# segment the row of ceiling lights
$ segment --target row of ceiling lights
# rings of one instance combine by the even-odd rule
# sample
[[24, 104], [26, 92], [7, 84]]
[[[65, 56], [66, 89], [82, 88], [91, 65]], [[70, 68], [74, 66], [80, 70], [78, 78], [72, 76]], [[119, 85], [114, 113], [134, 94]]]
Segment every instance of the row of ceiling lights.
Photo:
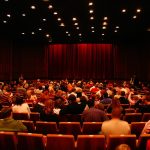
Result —
[[[94, 6], [93, 2], [89, 2], [88, 4], [89, 8], [90, 20], [94, 20], [94, 16], [93, 13], [94, 15], [93, 4]], [[108, 18], [106, 15], [103, 19], [102, 25], [102, 29], [105, 30], [107, 29], [108, 22]], [[73, 17], [72, 20], [73, 21], [75, 26], [78, 31], [79, 29], [79, 25], [78, 27], [79, 23], [77, 22], [77, 18], [75, 17]], [[63, 23], [61, 18], [59, 16], [57, 19], [60, 24], [59, 25], [63, 27], [66, 25]], [[127, 9], [122, 9], [121, 12], [125, 14], [126, 12], [127, 14]], [[53, 8], [53, 6], [52, 5], [48, 5], [48, 9], [52, 10]], [[118, 32], [119, 26], [116, 26], [114, 32]], [[36, 8], [33, 4], [30, 8], [33, 10], [37, 9]], [[141, 11], [142, 10], [138, 8], [137, 10], [136, 8], [136, 13], [140, 13]], [[53, 11], [53, 14], [58, 16], [58, 15], [57, 11]], [[94, 27], [95, 26], [91, 26], [92, 32], [95, 32]], [[66, 32], [67, 36], [71, 36], [71, 35], [67, 30]], [[135, 19], [137, 18], [137, 14], [136, 14], [132, 17]], [[44, 35], [48, 38], [51, 37], [49, 34]], [[22, 13], [22, 16], [24, 17], [27, 15], [24, 13]], [[9, 14], [7, 14], [7, 17], [9, 18], [12, 16]], [[80, 33], [78, 34], [81, 39], [82, 34]], [[3, 20], [3, 23], [7, 23], [7, 21], [5, 20]], [[41, 20], [46, 21], [48, 21], [44, 18]], [[36, 32], [31, 32], [32, 35], [36, 34], [34, 33]], [[25, 33], [23, 32], [20, 34], [24, 35]], [[104, 36], [105, 35], [103, 31], [102, 36]], [[39, 32], [40, 31], [43, 29], [39, 28]], [[3, 0], [7, 2], [9, 0]]]

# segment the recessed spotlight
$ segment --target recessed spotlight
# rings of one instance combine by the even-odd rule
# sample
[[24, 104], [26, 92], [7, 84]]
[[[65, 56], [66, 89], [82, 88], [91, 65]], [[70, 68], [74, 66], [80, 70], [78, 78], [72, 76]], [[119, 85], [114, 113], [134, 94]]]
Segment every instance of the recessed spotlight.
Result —
[[54, 7], [51, 5], [49, 5], [48, 8], [51, 9]]
[[51, 43], [52, 41], [52, 39], [49, 39], [48, 42]]
[[122, 12], [125, 13], [126, 11], [126, 9], [122, 9]]
[[138, 17], [135, 15], [134, 14], [133, 19], [136, 19]]
[[105, 15], [104, 20], [108, 20], [108, 16], [107, 18]]
[[102, 33], [102, 37], [103, 36], [106, 34]]
[[40, 28], [37, 30], [41, 31], [43, 29]]
[[82, 36], [82, 34], [80, 33], [77, 35]]
[[89, 10], [89, 12], [91, 15], [94, 11], [93, 10]]
[[103, 21], [103, 25], [107, 25], [107, 24], [106, 20], [104, 23]]
[[116, 29], [114, 32], [118, 32]]
[[3, 1], [8, 2], [10, 0], [5, 0]]
[[36, 34], [34, 33], [36, 32], [31, 32], [32, 35]]
[[93, 33], [96, 31], [92, 30]]
[[103, 26], [102, 29], [106, 29], [106, 26]]
[[91, 28], [92, 29], [94, 29], [93, 25]]
[[33, 5], [32, 4], [31, 9], [35, 10], [33, 9], [35, 9], [37, 8]]
[[79, 30], [79, 27], [76, 27], [77, 30]]
[[5, 21], [4, 19], [3, 23], [7, 23], [6, 19]]
[[71, 36], [71, 34], [66, 35], [69, 36]]
[[60, 26], [64, 27], [65, 26], [64, 23], [61, 23]]
[[136, 11], [137, 13], [141, 12], [141, 9], [137, 9]]
[[41, 20], [46, 21], [46, 19], [44, 18]]
[[72, 20], [75, 21], [78, 19], [74, 17], [73, 16]]
[[24, 13], [22, 13], [22, 16], [26, 16], [26, 14]]
[[25, 35], [25, 33], [23, 32], [20, 34]]
[[73, 24], [76, 26], [79, 24], [77, 22]]
[[55, 12], [52, 14], [56, 15], [59, 13]]
[[92, 6], [93, 4], [93, 2], [89, 2], [89, 6]]
[[91, 18], [90, 16], [90, 20], [93, 20], [94, 19], [93, 15]]
[[10, 14], [6, 14], [8, 15], [6, 16], [10, 18], [12, 16]]
[[61, 21], [61, 18], [57, 18], [58, 21]]
[[70, 32], [66, 31], [66, 35], [67, 34]]
[[117, 29], [119, 29], [119, 26], [116, 26]]
[[47, 37], [50, 37], [50, 35], [48, 34], [44, 35]]

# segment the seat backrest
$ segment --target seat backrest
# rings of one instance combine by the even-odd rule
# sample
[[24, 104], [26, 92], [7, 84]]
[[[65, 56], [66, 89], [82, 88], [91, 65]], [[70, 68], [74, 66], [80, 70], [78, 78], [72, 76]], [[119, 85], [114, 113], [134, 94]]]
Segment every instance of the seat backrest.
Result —
[[142, 120], [140, 121], [146, 122], [150, 120], [150, 113], [144, 113], [142, 117]]
[[141, 134], [138, 141], [138, 150], [146, 150], [146, 146], [147, 142], [150, 138], [150, 134]]
[[22, 120], [22, 123], [26, 126], [29, 133], [34, 133], [35, 131], [35, 129], [34, 122], [29, 120]]
[[102, 122], [83, 122], [82, 131], [83, 134], [98, 134], [101, 130]]
[[133, 108], [126, 108], [125, 111], [125, 113], [135, 113], [135, 109]]
[[79, 135], [77, 139], [77, 150], [105, 150], [106, 148], [105, 140], [105, 136], [103, 135]]
[[49, 122], [37, 121], [36, 124], [36, 131], [37, 133], [46, 134], [56, 134], [57, 132], [57, 126], [56, 122]]
[[46, 150], [74, 150], [75, 148], [74, 139], [73, 135], [69, 135], [53, 134], [49, 134], [48, 133], [47, 138]]
[[29, 116], [28, 113], [13, 113], [13, 118], [16, 120], [29, 120]]
[[2, 132], [1, 130], [0, 135], [0, 150], [17, 150], [17, 143], [16, 136], [14, 132]]
[[108, 138], [107, 146], [107, 150], [115, 150], [116, 147], [121, 144], [126, 144], [130, 146], [131, 150], [135, 150], [136, 148], [136, 135], [109, 135]]
[[142, 113], [126, 113], [123, 118], [123, 120], [127, 121], [128, 123], [135, 122], [140, 122], [142, 118]]
[[18, 149], [16, 150], [44, 150], [45, 148], [44, 143], [43, 136], [42, 134], [28, 133], [18, 133]]
[[137, 138], [139, 137], [145, 125], [145, 122], [131, 122], [131, 126], [130, 124], [131, 130], [131, 134], [135, 134]]
[[30, 115], [30, 120], [36, 122], [34, 121], [39, 121], [40, 119], [40, 113], [36, 112], [31, 112]]
[[59, 125], [59, 133], [62, 134], [71, 134], [76, 135], [81, 134], [81, 127], [79, 122], [60, 122]]

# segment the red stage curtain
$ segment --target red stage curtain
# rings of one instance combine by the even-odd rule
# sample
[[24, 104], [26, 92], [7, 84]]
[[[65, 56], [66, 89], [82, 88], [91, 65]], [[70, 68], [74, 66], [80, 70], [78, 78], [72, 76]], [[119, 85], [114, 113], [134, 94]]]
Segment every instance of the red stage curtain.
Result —
[[49, 45], [48, 50], [49, 48], [49, 59], [48, 63], [49, 71], [49, 78], [56, 79], [66, 79], [64, 78], [73, 79], [114, 79], [114, 57], [116, 49], [114, 48], [112, 44], [57, 44], [55, 45]]

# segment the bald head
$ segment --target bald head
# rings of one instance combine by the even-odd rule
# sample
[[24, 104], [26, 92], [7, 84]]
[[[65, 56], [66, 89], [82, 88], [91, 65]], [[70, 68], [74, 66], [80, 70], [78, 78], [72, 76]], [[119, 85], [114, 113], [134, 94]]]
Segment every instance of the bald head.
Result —
[[114, 107], [112, 111], [112, 118], [120, 118], [121, 116], [121, 108], [119, 107]]

